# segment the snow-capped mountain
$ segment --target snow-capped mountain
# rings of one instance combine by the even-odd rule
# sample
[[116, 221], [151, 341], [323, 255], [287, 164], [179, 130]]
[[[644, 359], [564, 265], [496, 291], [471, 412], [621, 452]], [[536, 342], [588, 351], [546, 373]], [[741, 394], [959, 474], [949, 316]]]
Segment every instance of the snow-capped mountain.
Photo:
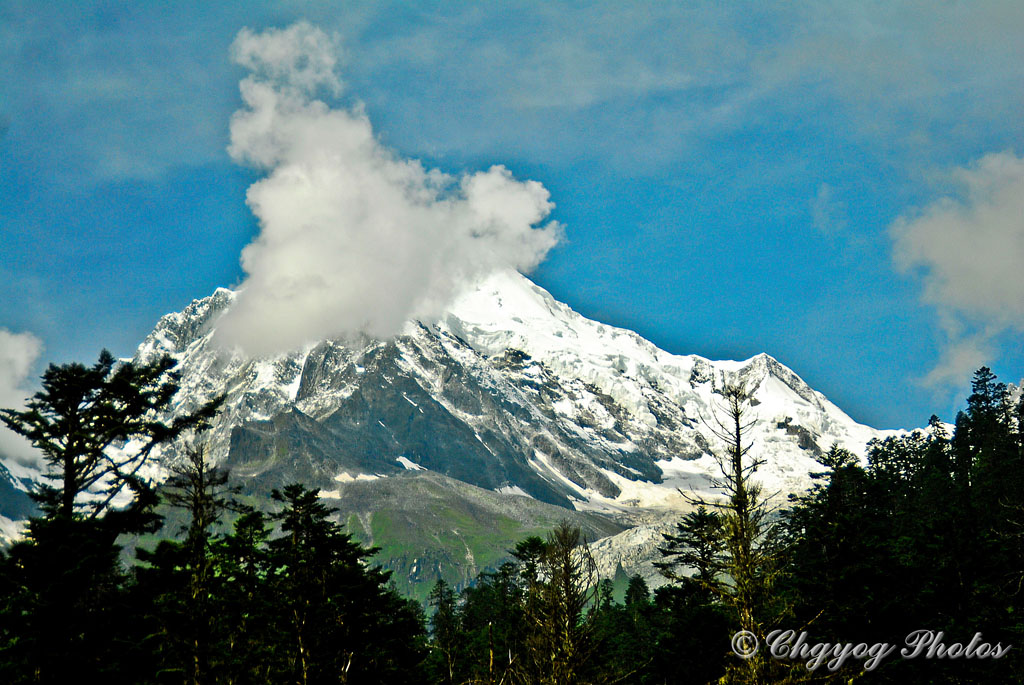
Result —
[[764, 353], [745, 361], [716, 361], [667, 353], [634, 333], [585, 319], [516, 272], [497, 273], [460, 297], [438, 323], [410, 323], [396, 340], [327, 340], [272, 358], [251, 358], [221, 349], [212, 338], [218, 316], [230, 306], [235, 294], [225, 289], [163, 318], [137, 351], [140, 359], [167, 352], [179, 358], [184, 379], [180, 402], [189, 406], [226, 391], [227, 405], [209, 436], [215, 459], [230, 464], [239, 477], [264, 479], [287, 471], [329, 491], [338, 483], [391, 476], [405, 470], [427, 469], [488, 490], [520, 494], [565, 507], [620, 513], [639, 508], [676, 508], [683, 500], [676, 489], [705, 489], [718, 470], [712, 453], [721, 446], [706, 424], [716, 411], [716, 393], [727, 383], [741, 383], [752, 393], [752, 415], [758, 420], [749, 436], [759, 454], [768, 459], [760, 474], [768, 491], [793, 491], [806, 487], [815, 456], [835, 442], [860, 454], [868, 440], [883, 433], [856, 423], [787, 368]]
[[39, 479], [40, 473], [36, 470], [27, 468], [12, 460], [6, 462], [0, 453], [0, 544], [15, 540], [22, 534], [23, 522], [34, 513], [36, 508], [28, 493], [34, 482]]
[[[221, 347], [215, 337], [218, 319], [232, 304], [236, 293], [223, 289], [161, 319], [136, 352], [139, 360], [167, 353], [178, 359], [182, 382], [174, 411], [185, 411], [217, 395], [226, 394], [225, 408], [204, 436], [214, 460], [230, 467], [234, 478], [255, 498], [292, 481], [320, 488], [356, 536], [383, 548], [378, 560], [394, 570], [400, 588], [419, 596], [440, 575], [459, 586], [499, 560], [525, 534], [543, 534], [564, 517], [580, 525], [592, 541], [601, 569], [649, 573], [661, 532], [688, 505], [679, 490], [707, 491], [719, 473], [714, 453], [724, 447], [710, 429], [723, 386], [741, 383], [752, 395], [750, 443], [766, 462], [759, 473], [767, 492], [789, 493], [806, 487], [817, 456], [835, 442], [857, 453], [881, 432], [856, 423], [782, 364], [765, 354], [743, 361], [716, 361], [664, 352], [635, 333], [583, 318], [517, 272], [502, 272], [466, 291], [436, 323], [409, 322], [401, 335], [389, 342], [364, 338], [323, 340], [275, 357], [253, 357]], [[24, 480], [7, 479], [24, 490]]]

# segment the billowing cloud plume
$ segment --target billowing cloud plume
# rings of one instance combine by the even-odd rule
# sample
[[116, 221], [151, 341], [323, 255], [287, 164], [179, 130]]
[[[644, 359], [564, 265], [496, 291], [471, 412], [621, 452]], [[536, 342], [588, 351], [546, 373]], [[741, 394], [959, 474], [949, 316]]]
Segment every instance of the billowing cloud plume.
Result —
[[246, 275], [236, 302], [217, 327], [222, 340], [254, 354], [285, 351], [316, 339], [362, 332], [379, 338], [395, 335], [409, 318], [428, 319], [439, 314], [462, 286], [494, 270], [512, 268], [527, 272], [535, 268], [560, 238], [560, 227], [554, 222], [541, 225], [553, 207], [546, 189], [535, 181], [517, 181], [504, 166], [456, 177], [400, 157], [379, 142], [362, 107], [332, 108], [316, 95], [339, 93], [334, 44], [326, 34], [306, 23], [258, 34], [243, 29], [233, 45], [233, 58], [252, 72], [240, 84], [245, 107], [232, 116], [230, 153], [235, 160], [267, 170], [267, 176], [250, 187], [246, 200], [260, 223], [261, 233], [241, 254]]
[[896, 266], [902, 270], [918, 272], [923, 280], [923, 300], [938, 309], [949, 339], [943, 360], [924, 380], [933, 385], [955, 382], [961, 385], [971, 372], [989, 359], [994, 338], [1007, 330], [1024, 331], [1024, 160], [1009, 152], [988, 154], [971, 167], [955, 169], [951, 177], [962, 191], [958, 197], [945, 197], [930, 204], [920, 212], [899, 218], [891, 228]]
[[[42, 342], [35, 336], [30, 333], [13, 333], [6, 329], [0, 327], [0, 408], [23, 409], [25, 400], [33, 393], [27, 387], [27, 380], [34, 364], [42, 350]], [[26, 463], [38, 463], [38, 452], [23, 438], [10, 430], [4, 425], [0, 423], [0, 455]]]

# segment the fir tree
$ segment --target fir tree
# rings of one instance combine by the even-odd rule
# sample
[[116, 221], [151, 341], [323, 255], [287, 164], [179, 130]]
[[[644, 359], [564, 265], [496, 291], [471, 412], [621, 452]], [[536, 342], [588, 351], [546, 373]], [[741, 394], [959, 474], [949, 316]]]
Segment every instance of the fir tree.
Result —
[[[17, 433], [29, 439], [49, 465], [48, 481], [32, 494], [41, 505], [43, 516], [30, 520], [26, 539], [12, 547], [5, 564], [15, 588], [0, 626], [0, 670], [8, 667], [7, 682], [115, 681], [129, 677], [119, 667], [129, 661], [137, 641], [123, 634], [131, 608], [125, 604], [125, 575], [119, 561], [118, 535], [154, 531], [160, 524], [154, 509], [157, 499], [151, 487], [138, 474], [155, 448], [176, 438], [183, 430], [202, 428], [218, 409], [219, 399], [208, 403], [193, 412], [166, 423], [162, 418], [178, 388], [169, 356], [146, 363], [118, 362], [105, 350], [92, 368], [80, 364], [50, 365], [42, 376], [42, 389], [28, 402], [26, 410], [0, 409], [0, 420]], [[129, 502], [114, 507], [119, 495]]]
[[[35, 495], [47, 516], [69, 519], [79, 512], [92, 520], [106, 512], [111, 503], [126, 487], [138, 488], [144, 485], [137, 475], [155, 447], [171, 441], [187, 429], [203, 428], [218, 409], [222, 399], [208, 402], [196, 411], [179, 417], [167, 424], [159, 414], [167, 410], [178, 388], [178, 375], [170, 370], [175, 363], [168, 355], [146, 363], [118, 363], [105, 349], [93, 367], [75, 363], [49, 366], [42, 376], [42, 388], [28, 403], [25, 411], [0, 409], [0, 419], [12, 430], [30, 440], [42, 453], [52, 469], [47, 475], [59, 485], [43, 484]], [[139, 446], [131, 451], [111, 452], [111, 448], [132, 440]]]
[[[724, 571], [724, 560], [723, 516], [717, 511], [709, 510], [705, 504], [700, 504], [697, 509], [685, 515], [681, 521], [676, 524], [676, 534], [662, 534], [667, 545], [658, 548], [664, 560], [653, 564], [668, 578], [677, 582], [695, 582], [703, 591], [711, 591]], [[692, 568], [695, 572], [692, 578], [681, 574], [676, 568]]]
[[524, 584], [514, 562], [505, 562], [496, 571], [480, 573], [475, 582], [463, 591], [460, 615], [461, 637], [466, 646], [467, 658], [457, 682], [485, 683], [495, 685], [500, 683], [523, 682], [525, 639], [528, 624], [524, 610], [525, 600]]
[[[690, 498], [698, 509], [692, 517], [682, 523], [677, 543], [669, 538], [667, 570], [684, 557], [705, 566], [700, 584], [732, 611], [739, 629], [751, 632], [763, 640], [769, 626], [776, 624], [783, 612], [774, 586], [782, 569], [779, 526], [771, 516], [772, 512], [759, 484], [752, 479], [757, 469], [765, 463], [763, 457], [751, 455], [747, 435], [754, 422], [749, 415], [749, 396], [740, 386], [726, 386], [721, 392], [723, 407], [705, 421], [711, 431], [726, 444], [726, 451], [716, 455], [721, 475], [716, 484], [724, 493], [724, 499]], [[779, 670], [778, 665], [759, 653], [728, 670], [726, 682], [770, 683], [772, 672]], [[710, 529], [716, 523], [712, 515], [699, 513], [702, 506], [719, 516], [722, 539], [720, 555], [713, 542]], [[688, 541], [702, 545], [702, 549], [690, 547]]]
[[434, 681], [451, 684], [458, 682], [456, 678], [461, 670], [461, 654], [463, 646], [460, 636], [460, 622], [455, 591], [442, 578], [437, 581], [429, 594], [428, 601], [434, 612], [430, 622], [432, 627], [431, 656], [428, 667], [434, 674]]
[[270, 531], [264, 514], [259, 511], [248, 511], [236, 519], [231, 533], [213, 542], [211, 554], [218, 581], [220, 618], [223, 632], [220, 642], [223, 652], [220, 656], [216, 680], [231, 685], [255, 685], [272, 682], [272, 674], [279, 674], [283, 669], [279, 668], [284, 650], [276, 624], [275, 599], [269, 591], [271, 563], [267, 547]]
[[225, 626], [215, 625], [224, 612], [221, 602], [223, 595], [219, 577], [215, 576], [215, 561], [212, 551], [214, 528], [226, 511], [242, 512], [245, 508], [235, 499], [240, 487], [228, 485], [229, 472], [208, 463], [206, 446], [187, 448], [183, 459], [169, 467], [171, 475], [163, 485], [163, 498], [167, 504], [188, 514], [189, 522], [182, 530], [185, 534], [184, 542], [162, 541], [153, 553], [141, 548], [137, 551], [139, 559], [150, 566], [137, 573], [143, 584], [153, 584], [157, 599], [155, 649], [163, 656], [162, 671], [176, 674], [185, 682], [195, 685], [209, 681], [213, 672], [212, 657], [224, 650], [219, 643]]
[[424, 656], [422, 613], [386, 587], [388, 574], [364, 563], [375, 550], [362, 548], [328, 518], [333, 511], [320, 502], [319, 492], [294, 483], [271, 495], [284, 509], [271, 517], [280, 523], [282, 535], [269, 541], [271, 575], [268, 589], [277, 600], [275, 608], [284, 639], [284, 678], [304, 685], [316, 683], [374, 683], [412, 680]]
[[540, 598], [534, 643], [531, 652], [541, 665], [541, 682], [556, 685], [573, 685], [577, 683], [593, 682], [594, 671], [592, 662], [595, 648], [593, 617], [586, 611], [596, 601], [597, 583], [596, 565], [578, 527], [562, 521], [548, 537], [542, 558], [542, 572], [546, 581], [540, 587]]

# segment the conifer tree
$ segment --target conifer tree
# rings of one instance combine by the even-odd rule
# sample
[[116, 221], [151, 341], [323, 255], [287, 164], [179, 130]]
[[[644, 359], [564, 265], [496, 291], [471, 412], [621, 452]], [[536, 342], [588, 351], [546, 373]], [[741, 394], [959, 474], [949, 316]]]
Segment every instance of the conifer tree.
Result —
[[422, 613], [387, 587], [388, 573], [364, 563], [376, 550], [362, 548], [328, 518], [334, 510], [320, 502], [319, 492], [294, 483], [271, 495], [284, 508], [271, 518], [279, 522], [282, 535], [269, 541], [271, 575], [268, 589], [276, 600], [274, 609], [284, 638], [284, 679], [304, 685], [316, 683], [368, 683], [409, 681], [418, 670], [424, 655]]
[[818, 482], [804, 495], [791, 497], [792, 507], [785, 514], [788, 547], [787, 562], [787, 595], [796, 606], [793, 619], [795, 626], [813, 625], [815, 636], [822, 640], [837, 640], [878, 631], [868, 626], [882, 612], [878, 594], [870, 589], [870, 585], [879, 568], [888, 562], [887, 551], [873, 541], [873, 536], [888, 529], [891, 520], [872, 512], [878, 504], [869, 476], [851, 453], [835, 444], [818, 460], [829, 469], [813, 475]]
[[526, 670], [525, 649], [528, 622], [526, 618], [524, 582], [514, 563], [505, 561], [495, 572], [483, 572], [477, 577], [476, 582], [463, 590], [460, 614], [462, 637], [466, 643], [467, 659], [458, 682], [485, 683], [489, 685], [514, 682], [529, 682], [523, 674]]
[[579, 528], [563, 521], [550, 534], [546, 541], [533, 536], [518, 543], [513, 554], [518, 561], [522, 590], [524, 636], [520, 653], [512, 659], [514, 682], [563, 684], [568, 685], [585, 682], [595, 674], [592, 659], [596, 645], [594, 634], [595, 613], [589, 608], [596, 608], [598, 596], [596, 565]]
[[572, 685], [591, 681], [595, 643], [593, 636], [593, 616], [586, 611], [597, 600], [597, 578], [596, 565], [579, 528], [563, 521], [548, 537], [542, 561], [546, 580], [541, 589], [541, 606], [538, 636], [543, 647], [539, 648], [545, 663], [542, 682], [554, 685]]
[[[1014, 559], [1013, 521], [1005, 504], [1013, 493], [1004, 486], [1019, 474], [1011, 459], [1017, 451], [1012, 408], [1005, 389], [987, 369], [980, 369], [972, 386], [972, 393], [951, 437], [942, 423], [933, 415], [928, 430], [872, 441], [868, 446], [868, 467], [862, 469], [850, 456], [832, 451], [823, 460], [831, 469], [825, 485], [814, 488], [787, 516], [792, 546], [788, 576], [790, 595], [795, 600], [798, 621], [812, 621], [816, 639], [844, 642], [865, 638], [900, 643], [910, 631], [926, 626], [948, 638], [980, 632], [991, 642], [1013, 643], [1021, 634], [1021, 592], [1008, 578], [1024, 565], [1019, 555]], [[1004, 659], [986, 663], [964, 660], [916, 662], [895, 659], [864, 678], [865, 682], [1016, 682], [1021, 676], [1020, 662], [1011, 651]], [[855, 664], [842, 676], [860, 675]]]
[[265, 514], [259, 511], [246, 511], [235, 521], [232, 532], [214, 541], [211, 552], [218, 584], [222, 631], [220, 663], [216, 680], [231, 685], [267, 683], [272, 681], [272, 675], [281, 672], [282, 648], [274, 607], [276, 598], [270, 592], [271, 560], [266, 546], [270, 533]]
[[[694, 582], [704, 591], [712, 589], [724, 570], [724, 547], [722, 515], [717, 511], [709, 510], [705, 504], [700, 504], [697, 509], [686, 514], [681, 521], [676, 524], [676, 534], [666, 533], [662, 535], [667, 545], [658, 549], [665, 560], [653, 564], [668, 578], [677, 582]], [[681, 574], [676, 569], [679, 567], [692, 568], [695, 572], [692, 578]]]
[[[750, 632], [762, 639], [782, 612], [773, 588], [782, 568], [780, 544], [780, 527], [771, 517], [772, 512], [759, 484], [752, 479], [757, 469], [765, 463], [763, 457], [751, 455], [747, 434], [754, 422], [749, 415], [749, 396], [742, 387], [728, 385], [721, 392], [723, 405], [705, 422], [710, 430], [726, 444], [726, 451], [716, 455], [721, 476], [715, 484], [723, 491], [724, 499], [689, 498], [698, 509], [694, 517], [683, 522], [681, 541], [670, 539], [664, 555], [677, 562], [684, 556], [693, 562], [703, 556], [706, 567], [701, 584], [733, 612], [739, 629]], [[730, 668], [726, 682], [762, 683], [771, 681], [770, 674], [778, 666], [759, 652], [751, 658]], [[711, 517], [699, 514], [702, 506], [720, 516], [722, 536], [721, 557], [710, 543], [702, 550], [691, 547], [689, 543], [703, 544], [707, 530], [714, 523]]]
[[154, 510], [158, 498], [139, 472], [155, 448], [176, 438], [183, 430], [204, 427], [217, 410], [219, 399], [168, 422], [163, 416], [178, 388], [172, 360], [166, 356], [147, 363], [117, 362], [105, 349], [91, 368], [80, 364], [50, 365], [42, 376], [42, 389], [30, 399], [25, 410], [0, 409], [0, 421], [38, 447], [49, 466], [48, 479], [32, 496], [40, 503], [44, 515], [30, 520], [27, 537], [9, 550], [8, 559], [16, 591], [10, 604], [17, 621], [0, 627], [0, 664], [14, 664], [9, 682], [66, 682], [70, 680], [115, 681], [127, 678], [119, 669], [137, 642], [119, 633], [127, 623], [123, 614], [132, 610], [123, 603], [125, 576], [119, 562], [118, 535], [155, 531], [160, 521]]
[[215, 560], [212, 550], [214, 528], [226, 511], [242, 512], [244, 508], [235, 497], [241, 488], [228, 484], [229, 472], [209, 464], [206, 445], [186, 447], [183, 459], [169, 466], [170, 475], [163, 485], [163, 498], [168, 505], [188, 514], [188, 522], [181, 530], [186, 534], [183, 542], [163, 540], [153, 553], [141, 548], [137, 552], [139, 559], [151, 567], [139, 569], [138, 575], [143, 584], [154, 584], [152, 590], [158, 593], [158, 608], [155, 618], [158, 632], [154, 640], [155, 649], [164, 656], [162, 667], [165, 671], [180, 674], [185, 682], [195, 685], [211, 680], [213, 670], [212, 662], [214, 655], [224, 650], [213, 647], [223, 633], [215, 624], [224, 611], [221, 603], [223, 596], [215, 571]]
[[429, 594], [428, 601], [434, 612], [431, 621], [432, 632], [430, 669], [434, 671], [436, 681], [452, 685], [457, 682], [456, 677], [460, 673], [462, 645], [459, 634], [460, 624], [455, 592], [443, 578], [439, 578]]
[[[42, 388], [27, 404], [27, 410], [1, 409], [0, 419], [13, 431], [27, 438], [40, 450], [51, 468], [48, 474], [58, 485], [43, 484], [35, 495], [47, 516], [68, 519], [79, 513], [94, 520], [107, 511], [113, 501], [125, 488], [136, 489], [144, 486], [137, 475], [155, 448], [172, 440], [187, 429], [203, 428], [217, 411], [222, 400], [218, 398], [168, 423], [162, 418], [178, 388], [178, 374], [171, 371], [175, 361], [166, 355], [147, 363], [118, 362], [104, 349], [97, 363], [91, 367], [76, 363], [49, 366], [42, 376]], [[132, 450], [112, 452], [111, 448], [126, 443], [131, 439], [139, 446]]]

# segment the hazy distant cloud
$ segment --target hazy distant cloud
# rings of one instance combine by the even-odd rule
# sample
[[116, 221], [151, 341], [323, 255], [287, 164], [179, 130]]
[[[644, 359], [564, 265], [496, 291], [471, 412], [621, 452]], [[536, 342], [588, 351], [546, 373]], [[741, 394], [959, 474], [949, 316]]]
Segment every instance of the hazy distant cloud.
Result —
[[837, 234], [846, 230], [848, 224], [847, 207], [846, 203], [836, 199], [834, 189], [828, 183], [822, 183], [810, 206], [813, 227], [827, 235]]
[[[31, 333], [14, 333], [4, 328], [0, 328], [0, 408], [23, 409], [25, 400], [32, 394], [27, 385], [27, 380], [34, 364], [42, 350], [42, 342]], [[0, 423], [0, 454], [13, 458], [19, 461], [32, 463], [38, 461], [38, 452], [24, 439], [11, 431], [4, 425]]]
[[413, 26], [368, 41], [358, 68], [362, 74], [411, 72], [420, 76], [404, 90], [387, 93], [389, 111], [406, 120], [405, 130], [422, 118], [418, 104], [427, 99], [444, 107], [447, 94], [454, 90], [462, 100], [446, 117], [423, 118], [420, 150], [436, 144], [458, 152], [493, 152], [496, 139], [521, 146], [534, 158], [546, 155], [592, 155], [634, 168], [657, 168], [721, 135], [758, 126], [769, 117], [816, 118], [825, 110], [838, 127], [904, 155], [928, 157], [937, 148], [949, 150], [979, 137], [988, 126], [1020, 132], [1018, 90], [1024, 59], [1018, 38], [1024, 26], [1024, 4], [1019, 2], [935, 3], [904, 2], [868, 3], [799, 0], [787, 3], [716, 3], [596, 2], [583, 5], [511, 3], [426, 14]]
[[[1005, 330], [1024, 331], [1024, 160], [1009, 151], [987, 155], [969, 167], [956, 169], [950, 177], [962, 192], [956, 197], [944, 197], [930, 204], [921, 211], [901, 217], [891, 227], [895, 263], [900, 270], [918, 272], [923, 282], [923, 300], [937, 308], [941, 315], [960, 324], [943, 326], [950, 332], [950, 347], [940, 364], [928, 377], [930, 382], [963, 381], [964, 366], [970, 361], [976, 368], [990, 356], [992, 339]], [[969, 336], [956, 329], [967, 330], [974, 327], [984, 329]]]
[[398, 333], [406, 319], [437, 316], [462, 285], [496, 269], [532, 270], [559, 240], [560, 228], [553, 222], [541, 225], [552, 208], [548, 192], [536, 181], [517, 181], [504, 166], [455, 177], [399, 156], [379, 143], [362, 108], [337, 109], [313, 97], [318, 88], [336, 92], [341, 86], [336, 74], [332, 41], [320, 30], [302, 22], [286, 29], [257, 34], [243, 29], [232, 48], [234, 59], [254, 72], [240, 83], [245, 107], [232, 117], [230, 153], [234, 159], [267, 170], [267, 176], [250, 187], [246, 200], [262, 226], [260, 234], [241, 254], [246, 275], [239, 298], [217, 327], [222, 340], [254, 354], [285, 351], [319, 338], [360, 332], [384, 338]]
[[937, 365], [920, 381], [926, 386], [934, 388], [962, 388], [975, 371], [989, 362], [995, 351], [989, 331], [963, 338], [953, 336], [949, 337]]
[[[8, 135], [47, 171], [108, 180], [156, 176], [171, 168], [221, 161], [224, 115], [235, 107], [225, 86], [234, 79], [223, 59], [223, 42], [244, 22], [261, 26], [298, 11], [340, 34], [359, 58], [352, 63], [353, 80], [380, 85], [379, 103], [386, 103], [390, 131], [405, 135], [404, 148], [490, 155], [515, 143], [532, 156], [595, 155], [637, 168], [678, 160], [679, 150], [726, 132], [748, 127], [772, 107], [799, 103], [799, 113], [812, 116], [826, 106], [847, 124], [890, 145], [932, 147], [980, 137], [992, 126], [1018, 135], [1024, 3], [996, 1], [964, 3], [798, 1], [786, 3], [450, 3], [424, 10], [411, 3], [289, 3], [202, 4], [168, 14], [157, 5], [95, 7], [88, 3], [8, 3], [0, 9], [0, 89], [7, 97], [12, 129]], [[929, 136], [929, 126], [945, 135]]]
[[162, 12], [154, 7], [111, 5], [101, 8], [92, 3], [0, 3], [0, 92], [4, 93], [4, 109], [10, 125], [6, 141], [14, 152], [10, 158], [25, 166], [29, 176], [67, 184], [74, 189], [98, 182], [157, 178], [171, 167], [204, 165], [223, 158], [224, 115], [232, 110], [231, 93], [219, 84], [229, 82], [223, 64], [223, 49], [209, 23], [215, 11], [177, 22], [156, 18]]

